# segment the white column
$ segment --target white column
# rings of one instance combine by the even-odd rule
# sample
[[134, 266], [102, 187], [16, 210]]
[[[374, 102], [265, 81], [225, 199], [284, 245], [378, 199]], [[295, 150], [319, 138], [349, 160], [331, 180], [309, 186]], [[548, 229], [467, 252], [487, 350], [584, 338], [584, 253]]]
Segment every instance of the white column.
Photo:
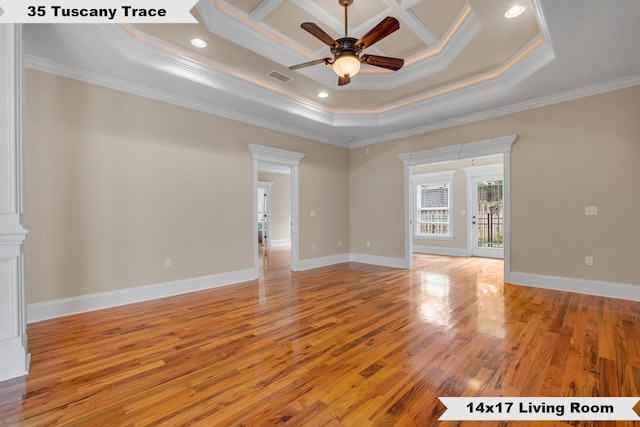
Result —
[[10, 24], [0, 24], [0, 31], [0, 381], [23, 376], [28, 373], [29, 357], [27, 350], [26, 319], [26, 307], [23, 246], [27, 231], [21, 224], [22, 204], [22, 108], [23, 86], [22, 53], [22, 30], [20, 25]]

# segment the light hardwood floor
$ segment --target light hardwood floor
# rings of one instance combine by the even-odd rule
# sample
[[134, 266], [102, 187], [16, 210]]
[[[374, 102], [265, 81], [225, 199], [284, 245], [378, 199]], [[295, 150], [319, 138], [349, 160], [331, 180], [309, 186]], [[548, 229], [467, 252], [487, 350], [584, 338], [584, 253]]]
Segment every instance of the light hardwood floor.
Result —
[[[32, 362], [24, 396], [19, 390], [19, 381], [0, 382], [0, 425], [144, 426], [148, 425], [253, 426], [287, 425], [302, 426], [472, 426], [480, 423], [436, 422], [444, 409], [437, 396], [639, 396], [640, 387], [640, 303], [502, 284], [502, 261], [494, 260], [416, 255], [413, 271], [349, 263], [294, 274], [288, 271], [288, 248], [272, 248], [265, 254], [261, 280], [31, 324], [27, 328]], [[638, 426], [632, 422], [546, 422], [543, 426]], [[483, 426], [537, 426], [541, 423], [487, 422]]]

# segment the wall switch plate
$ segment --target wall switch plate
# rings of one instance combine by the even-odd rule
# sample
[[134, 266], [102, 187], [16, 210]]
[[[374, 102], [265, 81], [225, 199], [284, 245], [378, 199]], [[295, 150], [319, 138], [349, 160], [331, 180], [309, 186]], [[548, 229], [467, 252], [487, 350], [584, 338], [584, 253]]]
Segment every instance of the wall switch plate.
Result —
[[594, 216], [598, 215], [598, 207], [596, 206], [585, 206], [585, 215], [590, 216]]
[[311, 210], [310, 212], [310, 216], [313, 217], [317, 216], [316, 215], [316, 214], [315, 210]]

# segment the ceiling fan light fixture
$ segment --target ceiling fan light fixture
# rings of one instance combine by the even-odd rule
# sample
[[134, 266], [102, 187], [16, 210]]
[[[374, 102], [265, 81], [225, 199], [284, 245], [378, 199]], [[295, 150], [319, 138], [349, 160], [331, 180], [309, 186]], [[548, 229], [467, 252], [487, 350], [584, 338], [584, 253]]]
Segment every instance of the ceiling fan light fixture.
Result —
[[355, 75], [359, 72], [360, 68], [360, 61], [357, 56], [350, 54], [344, 54], [337, 57], [334, 62], [332, 68], [335, 73], [340, 77], [351, 77]]

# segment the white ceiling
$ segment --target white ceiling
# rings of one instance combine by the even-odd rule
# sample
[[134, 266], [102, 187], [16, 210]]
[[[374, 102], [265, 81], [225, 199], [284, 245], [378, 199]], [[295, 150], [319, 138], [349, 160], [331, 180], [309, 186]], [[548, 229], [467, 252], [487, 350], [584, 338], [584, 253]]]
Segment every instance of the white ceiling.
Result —
[[[201, 0], [192, 12], [201, 24], [126, 25], [52, 24], [24, 25], [26, 66], [157, 99], [340, 146], [355, 147], [561, 101], [640, 84], [640, 0], [520, 0], [526, 8], [525, 14], [507, 21], [502, 14], [515, 0], [355, 0], [349, 11], [349, 35], [358, 38], [386, 16], [397, 17], [401, 28], [369, 49], [366, 53], [405, 58], [405, 67], [395, 73], [366, 65], [348, 86], [338, 87], [332, 70], [322, 64], [292, 72], [287, 66], [329, 56], [329, 48], [298, 26], [305, 21], [315, 22], [335, 39], [344, 35], [344, 13], [336, 0]], [[207, 48], [200, 50], [190, 46], [189, 39], [198, 36], [209, 42]], [[286, 84], [267, 75], [273, 71], [293, 79]], [[326, 91], [330, 97], [321, 99], [316, 96], [319, 91]]]

